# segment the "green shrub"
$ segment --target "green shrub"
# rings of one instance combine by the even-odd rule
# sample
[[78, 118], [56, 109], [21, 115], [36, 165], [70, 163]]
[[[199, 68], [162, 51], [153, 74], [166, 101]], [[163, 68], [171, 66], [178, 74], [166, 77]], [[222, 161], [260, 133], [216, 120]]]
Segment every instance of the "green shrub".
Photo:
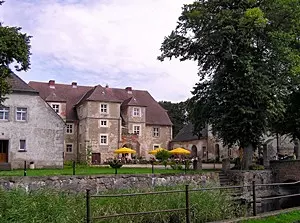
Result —
[[64, 167], [72, 167], [73, 163], [73, 161], [69, 160], [68, 161], [64, 161]]
[[110, 168], [111, 167], [115, 169], [121, 168], [123, 165], [123, 163], [119, 160], [115, 159], [111, 161], [109, 161]]
[[265, 169], [263, 165], [254, 164], [248, 167], [250, 168], [248, 169], [253, 170], [264, 170]]
[[165, 161], [169, 159], [171, 155], [169, 151], [165, 150], [161, 150], [157, 152], [155, 156], [157, 160], [159, 160], [161, 162]]

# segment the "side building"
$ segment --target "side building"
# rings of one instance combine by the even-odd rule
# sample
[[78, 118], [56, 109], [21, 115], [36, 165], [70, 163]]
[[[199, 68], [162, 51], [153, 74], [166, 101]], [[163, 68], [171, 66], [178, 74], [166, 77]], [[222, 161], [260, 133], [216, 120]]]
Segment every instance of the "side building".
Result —
[[69, 160], [86, 161], [91, 159], [91, 163], [97, 165], [114, 156], [113, 151], [120, 147], [126, 146], [135, 149], [137, 152], [136, 156], [148, 158], [148, 151], [158, 147], [167, 147], [172, 135], [172, 124], [167, 113], [155, 100], [147, 91], [139, 90], [133, 90], [130, 86], [124, 89], [105, 87], [98, 85], [93, 87], [85, 86], [79, 86], [74, 82], [71, 84], [57, 84], [53, 79], [47, 83], [39, 82], [30, 82], [29, 85], [40, 93], [40, 96], [67, 122], [65, 138], [65, 160]]
[[222, 141], [213, 135], [210, 126], [208, 125], [203, 129], [199, 135], [195, 135], [193, 132], [193, 128], [194, 128], [192, 123], [189, 123], [183, 127], [170, 143], [170, 148], [182, 147], [191, 151], [191, 157], [200, 157], [204, 161], [220, 161], [224, 158], [228, 157], [231, 159], [235, 158], [239, 156], [239, 152], [237, 147], [230, 148], [224, 147]]
[[3, 103], [0, 107], [0, 169], [10, 169], [23, 168], [25, 160], [29, 166], [30, 162], [35, 164], [35, 168], [42, 168], [46, 167], [51, 168], [63, 168], [63, 157], [64, 129], [65, 125], [64, 122], [53, 110], [39, 95], [37, 91], [30, 87], [21, 79], [17, 76], [13, 74], [9, 81], [12, 87], [12, 92]]

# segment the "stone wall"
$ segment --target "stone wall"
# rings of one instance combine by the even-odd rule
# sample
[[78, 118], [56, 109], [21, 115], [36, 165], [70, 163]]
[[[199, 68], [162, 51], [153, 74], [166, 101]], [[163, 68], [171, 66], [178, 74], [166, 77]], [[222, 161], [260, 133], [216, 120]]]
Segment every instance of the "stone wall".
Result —
[[[236, 185], [249, 186], [242, 188], [241, 193], [241, 198], [249, 202], [252, 201], [253, 194], [252, 185], [254, 180], [256, 184], [265, 184], [274, 183], [274, 178], [273, 174], [271, 170], [248, 171], [230, 170], [226, 172], [228, 177], [232, 183]], [[260, 202], [260, 198], [266, 197], [270, 197], [278, 195], [277, 188], [272, 187], [268, 186], [256, 186], [257, 209], [258, 212], [263, 212], [272, 210], [276, 209], [277, 205], [274, 201], [268, 201]]]
[[198, 174], [186, 174], [180, 175], [176, 174], [159, 174], [151, 175], [153, 174], [123, 175], [108, 175], [86, 176], [64, 176], [42, 177], [0, 177], [0, 187], [9, 190], [17, 188], [21, 188], [27, 191], [33, 191], [39, 189], [51, 189], [72, 192], [83, 192], [87, 189], [91, 189], [92, 193], [113, 189], [147, 188], [157, 186], [169, 186], [189, 184], [194, 185], [218, 184], [219, 180], [218, 173], [214, 172]]
[[[235, 185], [248, 186], [252, 186], [252, 183], [254, 179], [256, 184], [265, 184], [272, 183], [274, 182], [273, 175], [271, 170], [267, 170], [255, 171], [256, 170], [250, 171], [230, 170], [226, 173], [230, 181]], [[272, 193], [265, 187], [260, 187], [262, 188], [257, 188], [257, 197], [261, 197], [270, 196]], [[251, 187], [247, 187], [243, 188], [244, 197], [249, 197], [252, 193], [252, 189], [249, 188]]]
[[276, 160], [272, 161], [274, 160], [270, 161], [270, 167], [274, 174], [274, 178], [275, 182], [298, 181], [300, 181], [300, 171], [299, 173], [300, 165], [300, 160]]

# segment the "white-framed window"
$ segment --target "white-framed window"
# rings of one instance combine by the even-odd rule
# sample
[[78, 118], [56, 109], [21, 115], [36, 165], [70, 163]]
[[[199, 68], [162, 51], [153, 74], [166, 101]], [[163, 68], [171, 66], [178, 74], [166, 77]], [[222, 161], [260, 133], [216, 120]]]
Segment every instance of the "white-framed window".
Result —
[[27, 121], [27, 108], [23, 108], [17, 107], [16, 112], [16, 120], [19, 121]]
[[53, 109], [56, 113], [59, 113], [60, 109], [60, 105], [58, 104], [51, 104], [51, 105]]
[[73, 151], [73, 144], [66, 144], [66, 153], [72, 153]]
[[133, 110], [133, 116], [138, 117], [142, 116], [141, 115], [141, 111], [140, 108], [136, 107], [134, 107]]
[[157, 127], [153, 127], [153, 137], [159, 137], [159, 128]]
[[9, 118], [9, 108], [7, 107], [0, 107], [0, 120], [8, 120]]
[[74, 132], [74, 124], [72, 123], [67, 123], [66, 126], [66, 133], [69, 134], [73, 134]]
[[139, 125], [133, 125], [133, 133], [139, 135], [141, 135], [141, 126]]
[[108, 145], [108, 135], [106, 134], [100, 134], [100, 145]]
[[101, 119], [100, 122], [100, 127], [108, 127], [108, 120]]
[[26, 151], [26, 140], [20, 140], [19, 149], [19, 151]]
[[104, 113], [107, 114], [108, 112], [108, 104], [100, 104], [100, 113]]
[[153, 144], [153, 150], [159, 148], [160, 148], [160, 144]]

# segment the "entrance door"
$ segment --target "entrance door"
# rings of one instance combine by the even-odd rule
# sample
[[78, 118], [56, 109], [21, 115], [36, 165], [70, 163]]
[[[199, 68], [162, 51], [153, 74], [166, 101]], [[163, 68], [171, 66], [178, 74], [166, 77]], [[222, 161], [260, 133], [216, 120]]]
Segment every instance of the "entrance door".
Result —
[[92, 153], [92, 164], [95, 165], [100, 165], [101, 161], [101, 158], [100, 153]]
[[0, 163], [7, 163], [8, 161], [8, 142], [10, 141], [6, 140], [0, 140]]

